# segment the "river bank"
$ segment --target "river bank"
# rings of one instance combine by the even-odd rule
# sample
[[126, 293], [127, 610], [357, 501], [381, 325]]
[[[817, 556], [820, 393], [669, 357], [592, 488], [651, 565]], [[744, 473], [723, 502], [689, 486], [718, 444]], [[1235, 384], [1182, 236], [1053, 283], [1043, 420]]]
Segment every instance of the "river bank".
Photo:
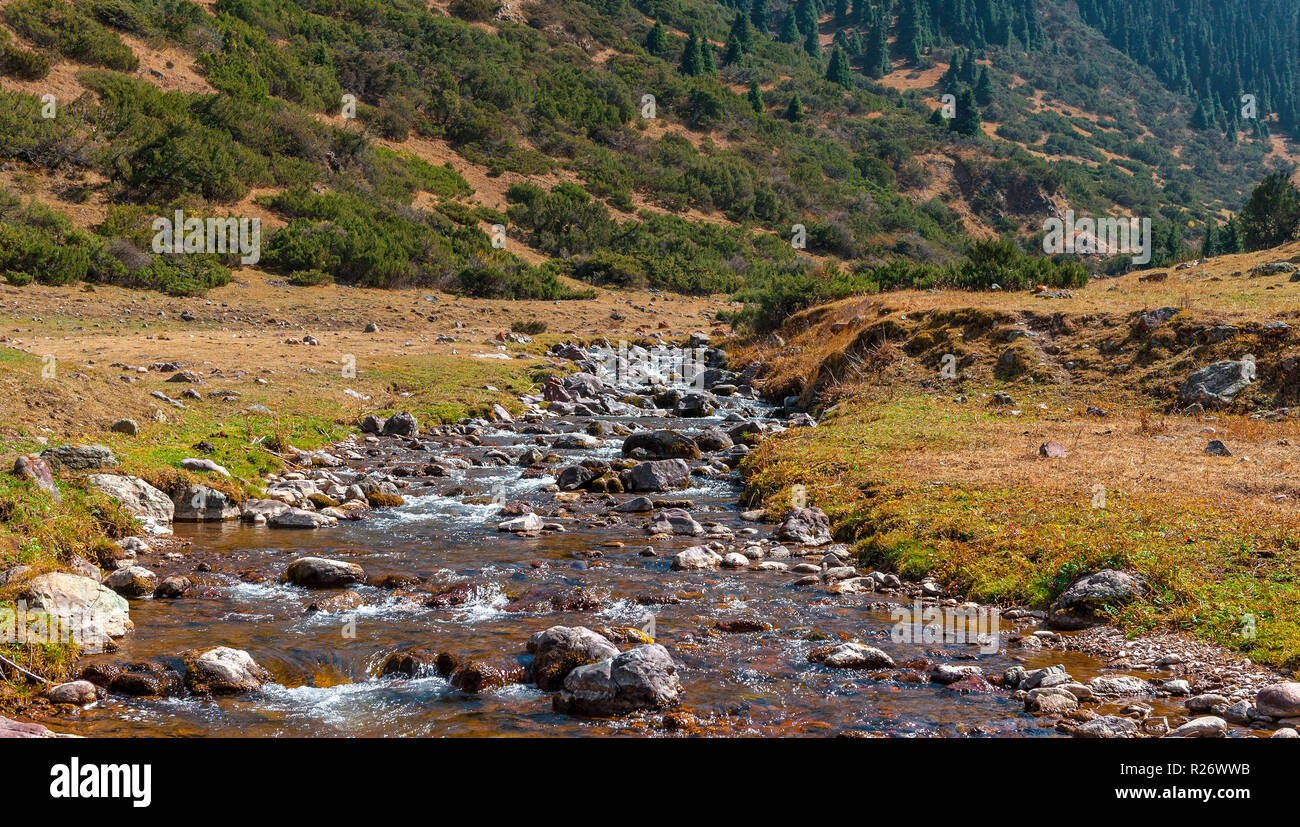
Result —
[[[714, 368], [703, 391], [629, 387], [600, 379], [590, 352], [559, 347], [550, 354], [579, 369], [521, 401], [523, 412], [448, 426], [423, 427], [409, 415], [366, 420], [362, 433], [305, 453], [286, 452], [289, 466], [235, 512], [203, 493], [205, 521], [172, 524], [174, 538], [121, 562], [148, 572], [119, 576], [140, 594], [128, 600], [134, 631], [115, 639], [117, 651], [85, 660], [80, 677], [89, 682], [92, 705], [39, 703], [35, 715], [86, 734], [454, 734], [644, 732], [703, 734], [1070, 734], [1105, 737], [1167, 734], [1288, 733], [1273, 717], [1259, 717], [1258, 689], [1282, 681], [1273, 673], [1181, 654], [1171, 642], [1127, 644], [1122, 664], [1089, 635], [1048, 630], [1032, 607], [1011, 608], [980, 628], [978, 611], [932, 581], [904, 582], [888, 572], [859, 568], [849, 548], [833, 542], [828, 518], [815, 506], [767, 515], [738, 507], [743, 458], [773, 435], [819, 427], [805, 414], [763, 405], [743, 372]], [[630, 656], [638, 690], [622, 697], [598, 676]], [[225, 690], [212, 691], [201, 662], [234, 661], [241, 671]], [[974, 623], [936, 635], [928, 611]], [[319, 525], [296, 531], [274, 526]]]

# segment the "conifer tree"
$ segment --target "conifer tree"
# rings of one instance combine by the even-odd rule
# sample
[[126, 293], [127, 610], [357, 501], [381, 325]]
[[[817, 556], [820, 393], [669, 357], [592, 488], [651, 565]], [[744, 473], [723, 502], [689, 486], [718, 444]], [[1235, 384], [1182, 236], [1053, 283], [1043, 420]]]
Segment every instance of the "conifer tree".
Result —
[[757, 80], [751, 80], [747, 98], [750, 106], [756, 114], [762, 115], [765, 110], [763, 98], [761, 89]]
[[666, 32], [664, 28], [660, 22], [656, 21], [647, 35], [645, 43], [645, 47], [650, 54], [656, 56], [664, 56], [668, 51], [669, 47]]
[[849, 60], [842, 48], [836, 45], [829, 61], [826, 76], [826, 80], [837, 84], [846, 89], [851, 89], [853, 85]]
[[802, 121], [804, 117], [804, 110], [802, 101], [796, 92], [791, 99], [784, 113], [784, 118], [788, 121], [795, 123]]
[[683, 51], [680, 64], [680, 71], [684, 76], [695, 77], [702, 75], [704, 71], [703, 57], [699, 40], [692, 31]]

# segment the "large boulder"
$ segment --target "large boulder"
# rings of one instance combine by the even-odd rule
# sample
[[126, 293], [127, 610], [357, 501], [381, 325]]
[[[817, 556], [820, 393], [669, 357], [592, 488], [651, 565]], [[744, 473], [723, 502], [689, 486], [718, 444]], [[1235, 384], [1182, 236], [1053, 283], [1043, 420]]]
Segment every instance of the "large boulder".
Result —
[[613, 715], [641, 709], [664, 709], [677, 703], [682, 689], [675, 664], [664, 647], [658, 644], [645, 644], [589, 665], [573, 669], [564, 680], [563, 690], [553, 698], [553, 707], [557, 712], [580, 715], [596, 716]]
[[54, 482], [52, 473], [48, 464], [40, 456], [28, 455], [20, 455], [15, 461], [13, 473], [17, 476], [31, 480], [36, 486], [50, 495], [55, 502], [62, 502], [62, 497]]
[[1048, 610], [1048, 625], [1054, 628], [1068, 630], [1080, 629], [1105, 623], [1104, 610], [1130, 601], [1144, 592], [1146, 587], [1141, 578], [1127, 572], [1111, 569], [1105, 569], [1078, 578]]
[[276, 513], [266, 521], [268, 525], [275, 528], [306, 529], [313, 529], [329, 527], [337, 524], [337, 519], [326, 514], [320, 512], [291, 507]]
[[383, 422], [382, 434], [388, 436], [397, 436], [412, 437], [418, 435], [418, 422], [412, 414], [404, 412], [390, 417]]
[[1227, 360], [1216, 362], [1191, 374], [1180, 388], [1179, 395], [1180, 401], [1187, 404], [1199, 403], [1205, 406], [1224, 406], [1231, 403], [1236, 394], [1253, 382], [1256, 377], [1256, 364], [1253, 356], [1247, 355], [1239, 361]]
[[718, 554], [705, 546], [692, 546], [678, 553], [673, 559], [671, 566], [672, 570], [685, 571], [695, 571], [716, 569], [724, 559]]
[[59, 737], [59, 735], [40, 724], [19, 722], [5, 717], [0, 717], [0, 739], [35, 738], [42, 738]]
[[531, 668], [533, 681], [542, 690], [550, 691], [559, 689], [563, 686], [566, 676], [575, 668], [600, 661], [618, 654], [617, 648], [605, 637], [585, 627], [556, 626], [531, 635], [526, 648], [533, 657]]
[[239, 505], [225, 494], [204, 485], [191, 485], [174, 501], [174, 521], [221, 521], [238, 518], [240, 514]]
[[675, 458], [686, 459], [695, 459], [701, 456], [700, 448], [693, 439], [677, 432], [666, 430], [639, 431], [627, 437], [622, 446], [622, 455], [654, 460]]
[[46, 449], [39, 455], [55, 470], [96, 470], [118, 466], [118, 460], [110, 449], [102, 445], [84, 444], [67, 444]]
[[663, 491], [686, 487], [689, 477], [689, 468], [683, 459], [666, 459], [647, 461], [638, 463], [627, 472], [627, 486], [630, 491]]
[[318, 557], [302, 557], [293, 561], [282, 576], [282, 580], [297, 585], [312, 588], [331, 588], [342, 587], [355, 583], [365, 583], [365, 573], [361, 566], [348, 562]]
[[103, 584], [124, 597], [133, 598], [139, 598], [152, 594], [156, 588], [158, 579], [155, 573], [141, 566], [131, 565], [116, 569], [105, 579]]
[[138, 477], [121, 475], [96, 474], [86, 478], [90, 486], [119, 501], [124, 508], [140, 520], [147, 530], [156, 533], [167, 531], [174, 518], [175, 506], [172, 500], [163, 492]]
[[829, 519], [820, 508], [804, 507], [805, 508], [793, 508], [786, 514], [778, 533], [779, 539], [811, 546], [820, 546], [832, 542]]
[[670, 508], [654, 513], [647, 530], [652, 534], [666, 534], [692, 536], [698, 536], [704, 534], [704, 528], [685, 509], [677, 508]]
[[892, 658], [880, 649], [854, 642], [847, 642], [816, 648], [809, 653], [808, 661], [834, 668], [857, 669], [870, 669], [893, 668], [895, 664]]
[[222, 646], [185, 653], [183, 659], [186, 665], [185, 684], [190, 691], [199, 694], [235, 694], [257, 690], [272, 678], [270, 673], [262, 667], [245, 651]]
[[53, 704], [84, 705], [94, 702], [97, 698], [97, 691], [94, 684], [86, 680], [78, 680], [56, 685], [46, 691], [46, 696]]
[[1268, 686], [1260, 690], [1255, 699], [1256, 708], [1259, 714], [1279, 718], [1300, 717], [1300, 682], [1285, 682]]
[[92, 579], [68, 573], [50, 573], [35, 577], [27, 583], [24, 595], [29, 611], [44, 612], [59, 622], [60, 627], [87, 652], [98, 652], [110, 647], [112, 638], [121, 637], [135, 627], [129, 616], [129, 605], [123, 597]]

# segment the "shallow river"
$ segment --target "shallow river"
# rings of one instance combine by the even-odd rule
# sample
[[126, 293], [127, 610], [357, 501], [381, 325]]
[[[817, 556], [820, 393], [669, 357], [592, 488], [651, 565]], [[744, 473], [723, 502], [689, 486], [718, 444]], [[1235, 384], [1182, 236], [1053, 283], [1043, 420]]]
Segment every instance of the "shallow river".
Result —
[[[963, 695], [936, 684], [873, 680], [867, 673], [830, 669], [807, 662], [808, 650], [838, 636], [880, 647], [901, 663], [916, 658], [978, 664], [991, 676], [1018, 662], [1029, 668], [1061, 663], [1080, 681], [1101, 673], [1099, 662], [1056, 650], [1032, 654], [1005, 645], [990, 655], [968, 644], [926, 645], [891, 641], [891, 619], [878, 594], [828, 595], [815, 587], [791, 585], [795, 574], [741, 569], [683, 573], [669, 570], [673, 552], [704, 541], [682, 536], [654, 543], [658, 556], [644, 557], [646, 514], [624, 514], [616, 525], [600, 527], [560, 516], [569, 531], [530, 539], [497, 532], [496, 505], [470, 504], [504, 485], [507, 499], [527, 501], [546, 515], [557, 507], [542, 487], [554, 478], [521, 479], [522, 468], [488, 466], [411, 485], [404, 506], [378, 511], [369, 519], [309, 532], [237, 524], [176, 524], [177, 537], [191, 542], [179, 559], [163, 561], [155, 554], [141, 561], [162, 576], [185, 573], [197, 584], [182, 600], [132, 600], [135, 629], [106, 660], [119, 662], [152, 658], [179, 668], [181, 651], [220, 644], [246, 650], [275, 676], [275, 684], [241, 697], [145, 699], [112, 697], [81, 713], [75, 731], [86, 735], [211, 736], [363, 736], [663, 734], [648, 715], [594, 721], [553, 713], [549, 696], [530, 685], [515, 685], [479, 695], [458, 692], [440, 677], [395, 680], [375, 676], [386, 653], [420, 647], [509, 665], [522, 658], [529, 634], [556, 625], [652, 627], [681, 667], [682, 705], [718, 734], [833, 734], [845, 731], [911, 736], [982, 734], [1056, 735], [1004, 693]], [[353, 614], [307, 613], [307, 606], [323, 593], [282, 584], [277, 579], [292, 560], [308, 554], [359, 563], [371, 577], [397, 573], [450, 582], [467, 576], [487, 585], [473, 602], [452, 609], [431, 609], [400, 593], [359, 585], [367, 604]], [[774, 526], [741, 521], [734, 473], [669, 495], [693, 499], [695, 519], [770, 534]], [[588, 585], [609, 591], [610, 600], [594, 612], [531, 613], [507, 610], [512, 595]], [[434, 450], [474, 457], [496, 446], [535, 442], [537, 437], [494, 430], [482, 434], [483, 446]], [[772, 631], [724, 635], [713, 628], [718, 619], [752, 613], [772, 624]], [[614, 436], [598, 451], [558, 451], [567, 457], [616, 457], [623, 438]], [[688, 428], [718, 421], [641, 420], [638, 425]], [[603, 496], [573, 507], [575, 515], [603, 513]], [[641, 605], [637, 597], [674, 595], [681, 602]], [[468, 496], [442, 496], [453, 485], [468, 489]], [[559, 429], [577, 429], [583, 420], [568, 420]], [[405, 457], [421, 465], [431, 454]]]

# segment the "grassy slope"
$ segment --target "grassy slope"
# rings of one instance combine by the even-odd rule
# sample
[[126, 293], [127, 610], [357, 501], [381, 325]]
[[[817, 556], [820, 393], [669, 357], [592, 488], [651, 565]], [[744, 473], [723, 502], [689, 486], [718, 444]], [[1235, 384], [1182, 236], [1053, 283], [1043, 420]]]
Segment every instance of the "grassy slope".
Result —
[[[930, 574], [973, 599], [1044, 607], [1081, 573], [1107, 566], [1131, 567], [1155, 586], [1147, 598], [1114, 613], [1115, 621], [1135, 631], [1159, 627], [1187, 630], [1269, 664], [1300, 671], [1300, 486], [1295, 482], [1300, 425], [1252, 418], [1248, 413], [1297, 402], [1300, 386], [1280, 368], [1297, 353], [1294, 330], [1279, 338], [1261, 333], [1258, 325], [1274, 317], [1294, 321], [1297, 283], [1266, 291], [1277, 280], [1227, 274], [1295, 253], [1289, 249], [1210, 262], [1203, 277], [1186, 286], [1170, 284], [1190, 271], [1172, 271], [1165, 283], [1139, 282], [1140, 274], [1095, 283], [1059, 303], [1023, 295], [899, 294], [876, 300], [851, 300], [796, 316], [784, 330], [789, 342], [755, 348], [772, 360], [771, 378], [782, 394], [819, 387], [835, 405], [819, 429], [796, 430], [764, 444], [747, 466], [750, 497], [780, 511], [798, 486], [832, 517], [839, 538], [853, 543], [865, 562], [914, 577]], [[1166, 406], [1182, 378], [1204, 363], [1254, 352], [1261, 376], [1236, 408], [1198, 418], [1179, 415]], [[1163, 305], [1164, 294], [1190, 290], [1189, 309], [1151, 335], [1132, 327], [1137, 311]], [[1241, 326], [1243, 334], [1219, 346], [1194, 344], [1195, 330], [1225, 321]], [[1012, 377], [996, 368], [1001, 354], [1030, 342], [1024, 374]], [[943, 352], [961, 353], [959, 380], [940, 380], [939, 363]], [[1039, 458], [1038, 446], [1050, 438], [1067, 446], [1068, 458]], [[1202, 451], [1209, 438], [1223, 439], [1235, 456], [1215, 458]], [[988, 405], [990, 394], [1001, 389], [1015, 398], [1011, 408]], [[1008, 345], [1005, 334], [1016, 328], [1039, 334]], [[1240, 635], [1247, 614], [1256, 618], [1257, 637]], [[891, 321], [883, 343], [862, 332], [881, 326]], [[1084, 412], [1090, 404], [1109, 411], [1103, 419]], [[1119, 341], [1108, 353], [1099, 346], [1106, 337]], [[834, 334], [829, 327], [843, 318], [849, 324]]]

